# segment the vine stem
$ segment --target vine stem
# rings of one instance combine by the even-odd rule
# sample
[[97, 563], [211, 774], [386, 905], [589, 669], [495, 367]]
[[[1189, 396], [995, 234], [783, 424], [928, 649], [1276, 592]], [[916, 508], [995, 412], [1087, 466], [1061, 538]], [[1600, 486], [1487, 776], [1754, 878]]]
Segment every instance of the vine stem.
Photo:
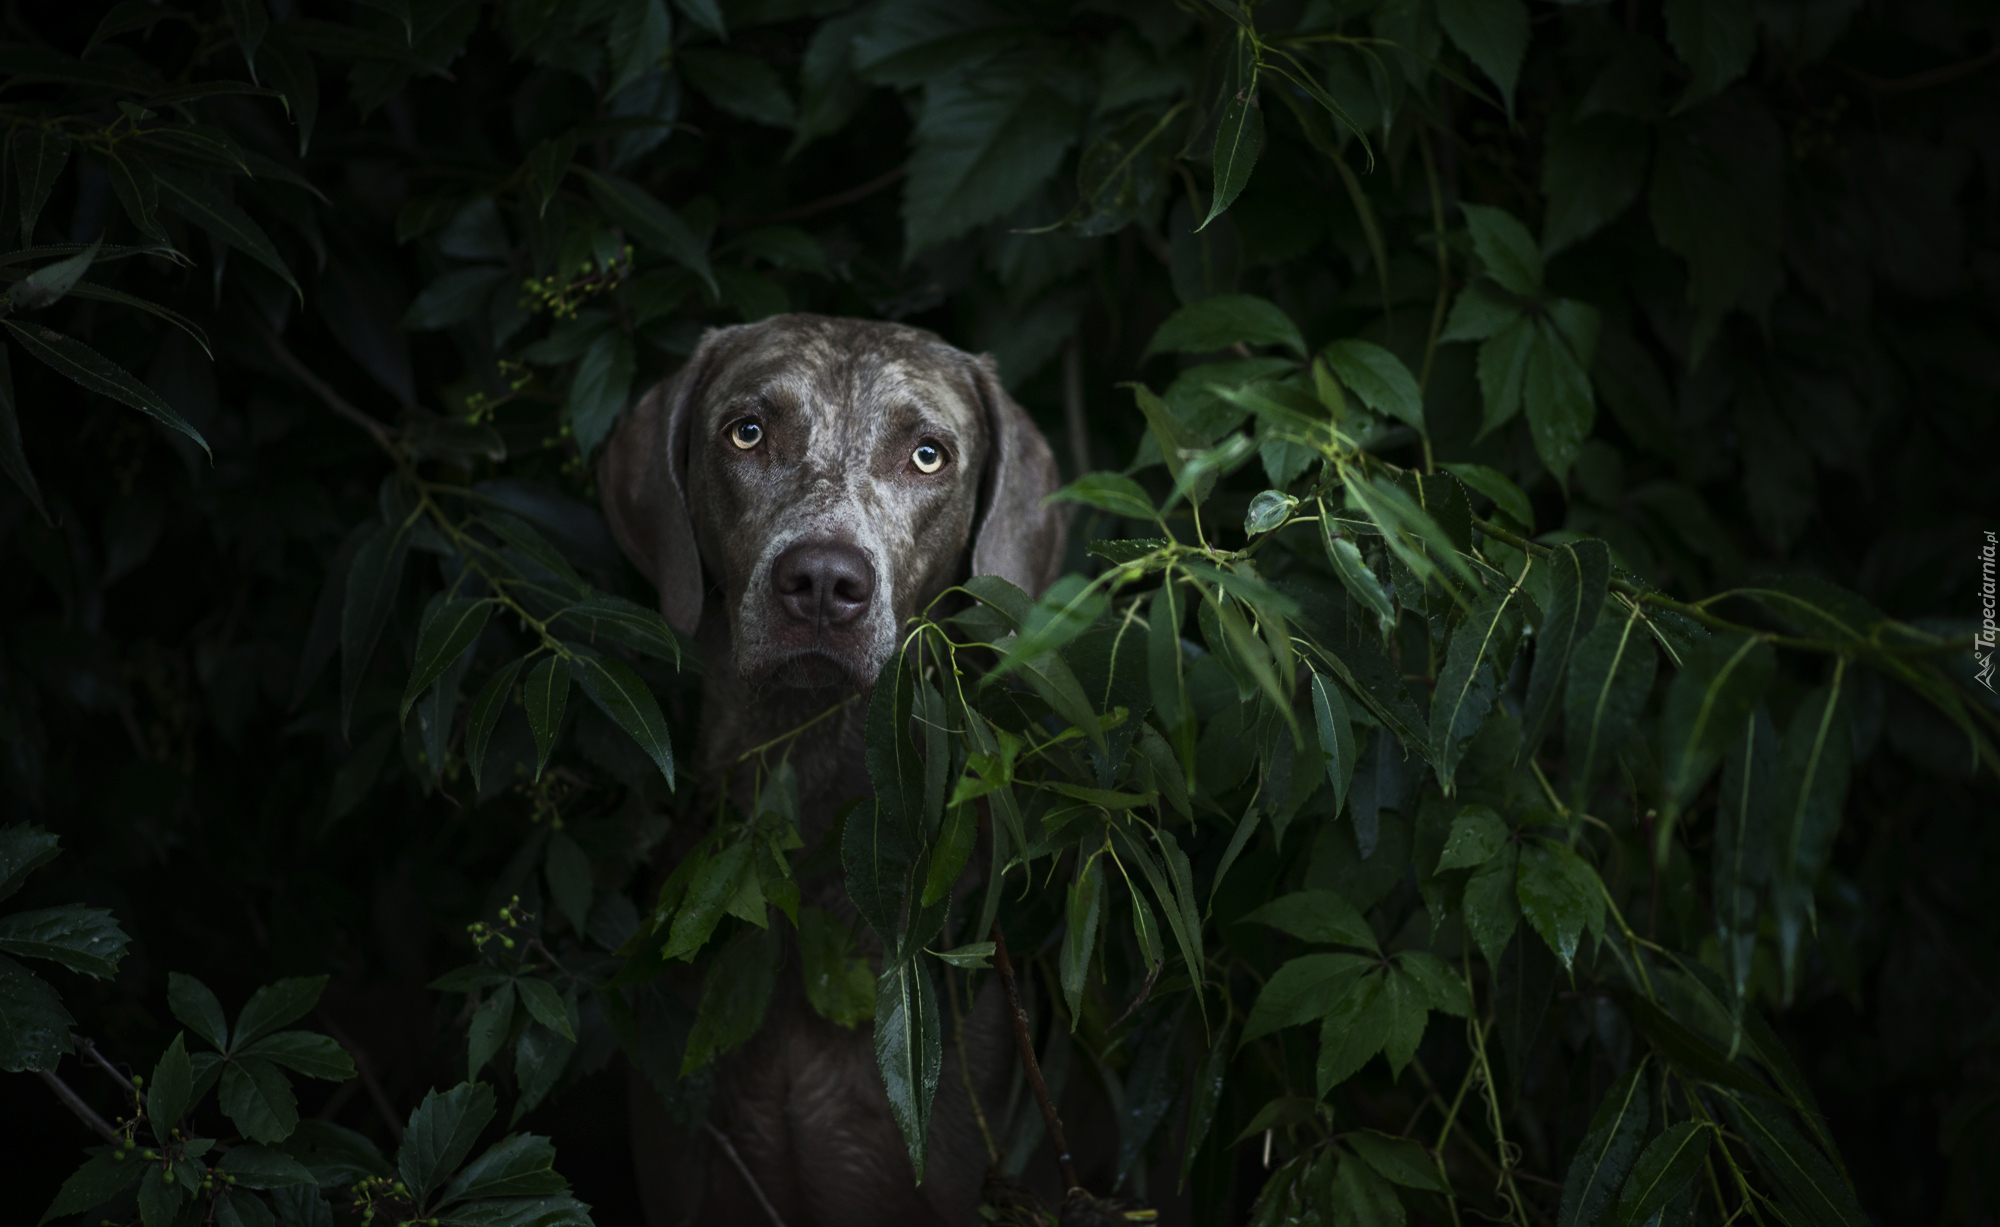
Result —
[[1080, 1188], [1061, 1119], [1046, 1087], [1033, 1047], [1029, 1018], [1022, 1007], [1017, 982], [1004, 936], [996, 922], [990, 933], [995, 946], [995, 968], [1002, 982], [1013, 1017], [1015, 1039], [1025, 1072], [1057, 1154], [1057, 1162], [1066, 1197], [1070, 1191]]
[[1526, 1205], [1515, 1183], [1510, 1145], [1506, 1139], [1497, 1083], [1492, 1074], [1485, 1040], [1490, 1029], [1482, 1026], [1476, 1018], [1468, 1021], [1478, 1076], [1483, 1086], [1490, 1126], [1494, 1132], [1496, 1157], [1500, 1178], [1495, 1192], [1502, 1192], [1509, 1204], [1508, 1221], [1518, 1221], [1525, 1227], [1528, 1221]]
[[53, 1070], [36, 1070], [37, 1074], [50, 1088], [61, 1102], [83, 1123], [107, 1142], [115, 1146], [122, 1145], [126, 1139], [97, 1113]]

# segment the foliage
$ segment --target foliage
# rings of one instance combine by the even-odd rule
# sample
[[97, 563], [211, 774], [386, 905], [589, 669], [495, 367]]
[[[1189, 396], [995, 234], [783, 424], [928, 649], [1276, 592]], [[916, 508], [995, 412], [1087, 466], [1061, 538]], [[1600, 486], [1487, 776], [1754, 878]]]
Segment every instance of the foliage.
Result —
[[[461, 1167], [509, 1097], [509, 1129], [623, 1054], [691, 1125], [703, 1114], [715, 1057], [749, 1038], [795, 948], [809, 1002], [844, 1027], [867, 1020], [916, 1167], [952, 1024], [1002, 938], [1017, 952], [1048, 1078], [1112, 1104], [1120, 1134], [1091, 1183], [1164, 1200], [1184, 1184], [1201, 1220], [1692, 1222], [1970, 1217], [1991, 1200], [1991, 987], [1960, 951], [1986, 948], [1995, 702], [1972, 672], [1979, 499], [1993, 452], [1993, 153], [1988, 19], [1865, 3], [1529, 5], [1520, 1], [1013, 4], [807, 1], [228, 3], [17, 13], [4, 64], [0, 275], [0, 463], [19, 492], [0, 514], [4, 806], [87, 849], [34, 887], [59, 905], [0, 917], [0, 950], [104, 978], [69, 1002], [166, 1056], [50, 1213], [129, 1195], [150, 1227], [195, 1192], [243, 1222], [305, 1218], [315, 1184], [354, 1208], [456, 1221], [584, 1221], [541, 1137], [510, 1134]], [[690, 352], [703, 327], [791, 309], [908, 319], [989, 352], [1065, 453], [1077, 515], [1072, 572], [1039, 598], [975, 576], [922, 616], [868, 699], [873, 799], [809, 849], [780, 743], [742, 814], [675, 774], [697, 731], [699, 669], [591, 509], [590, 461], [627, 404]], [[330, 973], [329, 1017], [392, 983], [452, 995], [466, 1056], [430, 1059], [426, 1027], [372, 1055], [411, 1112], [393, 1168], [359, 1132], [302, 1116], [288, 1076], [352, 1077], [340, 1043], [283, 1027], [313, 1008]], [[9, 1069], [53, 1069], [71, 1023], [50, 987], [1, 955]], [[885, 952], [879, 973], [796, 883], [837, 866]], [[996, 1166], [1019, 1174], [1043, 1126], [1020, 1087], [993, 1140]], [[189, 1116], [211, 1088], [241, 1137], [211, 1169]], [[0, 830], [8, 895], [55, 839], [24, 824]], [[202, 982], [159, 966], [163, 950], [249, 1002], [232, 1033]], [[1915, 1130], [1862, 1122], [1930, 1094], [1950, 1107]], [[150, 950], [117, 983], [117, 913]], [[682, 962], [709, 972], [695, 1009], [668, 987]], [[130, 1007], [162, 1000], [208, 1053]], [[950, 886], [982, 854], [985, 887], [961, 901]]]

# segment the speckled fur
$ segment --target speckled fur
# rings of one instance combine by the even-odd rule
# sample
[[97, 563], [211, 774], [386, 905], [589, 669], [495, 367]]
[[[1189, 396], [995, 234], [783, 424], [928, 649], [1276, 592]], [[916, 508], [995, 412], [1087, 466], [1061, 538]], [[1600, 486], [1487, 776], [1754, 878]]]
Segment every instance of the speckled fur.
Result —
[[[1063, 558], [1063, 520], [1040, 501], [1057, 483], [1047, 443], [1000, 388], [989, 359], [971, 357], [914, 327], [809, 316], [784, 316], [708, 334], [684, 371], [643, 398], [607, 446], [601, 476], [609, 519], [625, 551], [660, 588], [662, 613], [701, 642], [707, 663], [699, 761], [708, 788], [747, 789], [748, 773], [731, 770], [738, 757], [870, 685], [907, 618], [968, 573], [1000, 574], [1034, 594], [1050, 583]], [[725, 1133], [789, 1227], [971, 1222], [986, 1162], [953, 1046], [947, 1043], [922, 1186], [918, 1185], [876, 1069], [871, 1028], [840, 1029], [806, 1004], [791, 948], [764, 1026], [748, 1044], [720, 1060], [709, 1122]], [[761, 1223], [767, 1220], [739, 1173], [708, 1137], [679, 1129], [641, 1076], [630, 1083], [635, 1155], [652, 1224]], [[867, 613], [845, 628], [808, 627], [784, 616], [771, 590], [771, 564], [798, 543], [836, 543], [860, 549], [874, 569], [876, 589]], [[800, 781], [802, 837], [814, 844], [844, 801], [871, 792], [863, 765], [864, 705], [856, 701], [794, 742], [790, 757]], [[997, 985], [989, 983], [965, 1016], [965, 1049], [973, 1082], [991, 1117], [1014, 1068], [1012, 1043]], [[802, 885], [806, 902], [855, 918], [838, 873]], [[946, 469], [926, 476], [910, 465], [911, 450], [926, 437], [945, 446]], [[726, 433], [744, 414], [755, 414], [766, 430], [760, 448], [739, 451]], [[870, 933], [862, 953], [880, 959]]]

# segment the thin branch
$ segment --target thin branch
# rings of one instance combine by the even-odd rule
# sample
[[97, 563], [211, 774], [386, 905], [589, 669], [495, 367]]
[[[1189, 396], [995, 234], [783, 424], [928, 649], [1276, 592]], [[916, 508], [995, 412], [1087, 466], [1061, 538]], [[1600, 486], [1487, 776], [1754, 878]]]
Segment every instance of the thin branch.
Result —
[[1060, 1117], [1046, 1087], [1033, 1047], [1029, 1021], [1021, 1003], [1017, 984], [1004, 936], [996, 922], [990, 935], [995, 944], [995, 966], [1003, 984], [1014, 1019], [1014, 1032], [1029, 1084], [1035, 1096], [1052, 1142], [1057, 1152], [1057, 1160], [1065, 1194], [1080, 1187]]
[[1951, 65], [1944, 66], [1902, 78], [1881, 78], [1839, 62], [1829, 61], [1832, 66], [1866, 86], [1870, 91], [1878, 95], [1906, 92], [1946, 83], [1974, 73], [2000, 59], [2000, 44], [1983, 55]]
[[384, 450], [393, 451], [391, 441], [396, 433], [395, 429], [356, 408], [296, 357], [270, 327], [252, 313], [251, 325], [275, 359], [337, 414], [366, 431]]
[[786, 1227], [784, 1221], [726, 1135], [713, 1122], [705, 1120], [704, 1127], [719, 1145], [726, 1156], [736, 1168], [747, 1184], [774, 1227]]
[[115, 1146], [120, 1145], [125, 1141], [122, 1135], [99, 1115], [52, 1070], [38, 1070], [37, 1073], [63, 1103], [83, 1123], [107, 1142]]
[[394, 1140], [400, 1145], [403, 1138], [403, 1127], [395, 1112], [391, 1101], [377, 1078], [365, 1049], [352, 1040], [324, 1009], [317, 1011], [317, 1017], [330, 1035], [347, 1050], [354, 1059], [359, 1078]]
[[900, 180], [907, 172], [907, 166], [899, 166], [878, 177], [855, 187], [808, 204], [778, 211], [737, 218], [727, 219], [724, 224], [734, 227], [745, 227], [797, 220], [858, 201]]

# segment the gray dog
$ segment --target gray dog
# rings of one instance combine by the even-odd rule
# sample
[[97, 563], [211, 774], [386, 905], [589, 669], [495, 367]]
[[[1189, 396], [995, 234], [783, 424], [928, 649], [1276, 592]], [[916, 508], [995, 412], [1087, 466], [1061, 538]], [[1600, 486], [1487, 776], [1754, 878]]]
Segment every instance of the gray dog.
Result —
[[[606, 512], [623, 550], [656, 585], [665, 618], [700, 641], [707, 662], [698, 778], [749, 799], [740, 757], [872, 685], [910, 615], [971, 574], [996, 574], [1037, 595], [1060, 571], [1066, 535], [1060, 513], [1042, 504], [1059, 480], [1046, 440], [1001, 387], [990, 358], [969, 356], [919, 328], [790, 314], [707, 333], [686, 368], [639, 401], [608, 444], [600, 473]], [[708, 1129], [694, 1137], [676, 1127], [642, 1077], [632, 1080], [635, 1155], [651, 1222], [758, 1224], [775, 1212], [788, 1227], [965, 1222], [972, 1218], [987, 1160], [966, 1100], [967, 1071], [991, 1118], [1012, 1074], [1013, 1052], [1003, 1005], [990, 982], [965, 1021], [966, 1072], [949, 1044], [920, 1188], [877, 1073], [868, 1026], [852, 1032], [817, 1016], [788, 971], [757, 1037], [721, 1062]], [[855, 703], [801, 735], [789, 752], [799, 782], [803, 839], [815, 843], [844, 801], [871, 793], [863, 762], [864, 705]], [[804, 885], [806, 900], [851, 921], [855, 914], [836, 875]]]

